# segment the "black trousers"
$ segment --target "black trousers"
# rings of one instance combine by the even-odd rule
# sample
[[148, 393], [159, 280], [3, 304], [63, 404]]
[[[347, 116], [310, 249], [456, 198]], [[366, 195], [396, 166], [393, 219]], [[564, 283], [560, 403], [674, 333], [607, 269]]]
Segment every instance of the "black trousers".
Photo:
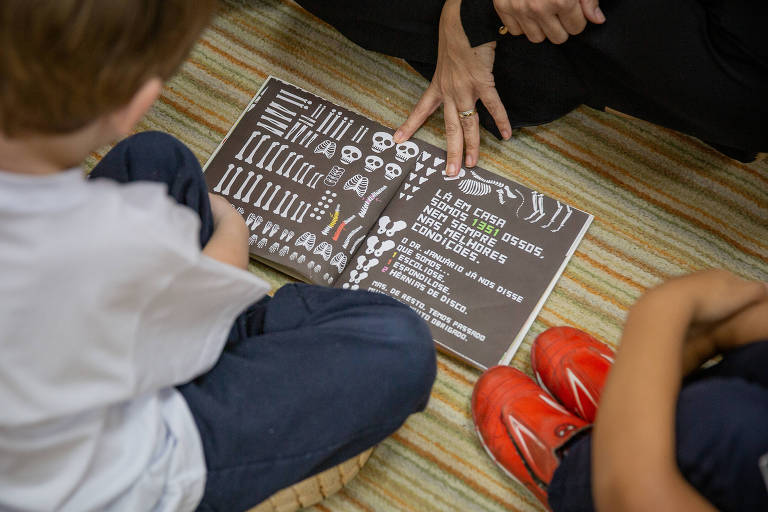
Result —
[[[602, 25], [592, 25], [562, 45], [529, 43], [524, 37], [499, 36], [494, 72], [498, 90], [514, 127], [551, 122], [583, 103], [600, 110], [608, 107], [696, 137], [735, 159], [750, 161], [756, 153], [768, 150], [768, 2], [752, 0], [647, 0], [643, 1], [603, 0], [600, 5], [608, 20]], [[326, 21], [362, 47], [405, 59], [420, 73], [431, 80], [436, 64], [438, 24], [443, 0], [391, 0], [386, 3], [372, 0], [297, 0], [304, 7]], [[481, 123], [495, 135], [500, 136], [489, 114], [480, 107]]]

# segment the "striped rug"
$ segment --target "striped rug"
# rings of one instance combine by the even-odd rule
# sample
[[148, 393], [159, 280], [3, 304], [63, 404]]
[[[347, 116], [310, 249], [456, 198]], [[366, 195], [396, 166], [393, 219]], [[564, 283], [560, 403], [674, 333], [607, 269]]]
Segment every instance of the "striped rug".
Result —
[[[718, 265], [752, 278], [768, 280], [768, 162], [745, 165], [726, 159], [694, 139], [641, 121], [581, 108], [552, 124], [522, 130], [506, 144], [483, 133], [479, 165], [595, 214], [593, 224], [512, 363], [529, 372], [529, 347], [534, 337], [548, 327], [565, 324], [581, 328], [615, 346], [628, 308], [648, 288], [671, 276]], [[187, 143], [204, 162], [268, 74], [273, 74], [394, 128], [403, 120], [428, 83], [402, 61], [364, 51], [292, 3], [275, 0], [227, 2], [176, 77], [168, 83], [161, 98], [139, 128], [165, 130]], [[343, 491], [313, 508], [320, 511], [386, 511], [391, 510], [526, 511], [543, 510], [532, 495], [507, 477], [492, 464], [475, 437], [468, 402], [479, 372], [441, 355], [436, 383], [427, 412], [413, 416], [395, 435], [381, 444], [359, 476]], [[416, 136], [442, 147], [442, 116], [436, 114]], [[284, 275], [253, 263], [252, 271], [270, 281], [275, 289], [290, 280]], [[103, 151], [89, 158], [88, 168], [98, 160]]]

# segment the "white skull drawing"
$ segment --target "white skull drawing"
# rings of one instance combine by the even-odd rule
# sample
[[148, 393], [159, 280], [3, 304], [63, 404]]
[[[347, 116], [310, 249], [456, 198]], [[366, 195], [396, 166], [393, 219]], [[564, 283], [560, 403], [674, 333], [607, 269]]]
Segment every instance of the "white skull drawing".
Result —
[[383, 166], [384, 162], [379, 156], [371, 155], [365, 158], [365, 170], [368, 172], [372, 172], [378, 169]]
[[398, 177], [402, 174], [402, 169], [398, 164], [392, 163], [388, 163], [385, 168], [385, 178], [389, 180], [394, 179]]
[[341, 153], [341, 163], [348, 164], [354, 162], [360, 159], [362, 155], [361, 151], [356, 146], [347, 145], [342, 148]]
[[386, 150], [391, 148], [394, 144], [394, 140], [390, 134], [386, 132], [381, 131], [373, 134], [373, 139], [372, 150], [377, 153], [380, 153]]
[[396, 146], [396, 159], [401, 162], [404, 162], [414, 157], [418, 154], [419, 150], [417, 145], [410, 141], [406, 141]]

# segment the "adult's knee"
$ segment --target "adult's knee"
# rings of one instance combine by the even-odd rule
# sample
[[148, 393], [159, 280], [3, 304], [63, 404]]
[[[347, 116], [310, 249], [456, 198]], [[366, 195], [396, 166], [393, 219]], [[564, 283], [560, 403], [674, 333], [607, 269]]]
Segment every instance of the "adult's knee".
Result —
[[677, 437], [677, 459], [681, 472], [695, 488], [721, 510], [768, 510], [768, 496], [758, 462], [761, 456], [768, 453], [768, 432], [755, 426], [768, 424], [768, 389], [736, 378], [711, 378], [692, 383], [683, 389], [678, 400], [676, 433]]

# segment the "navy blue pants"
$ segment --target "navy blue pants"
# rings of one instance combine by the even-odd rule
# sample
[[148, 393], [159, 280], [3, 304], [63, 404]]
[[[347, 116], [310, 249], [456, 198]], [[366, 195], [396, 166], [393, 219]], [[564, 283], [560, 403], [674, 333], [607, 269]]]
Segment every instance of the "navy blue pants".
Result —
[[[200, 510], [246, 510], [279, 490], [350, 458], [376, 444], [400, 427], [409, 415], [425, 408], [436, 373], [435, 351], [427, 325], [410, 308], [386, 296], [363, 291], [351, 291], [292, 283], [248, 308], [237, 318], [221, 357], [211, 371], [178, 388], [189, 405], [202, 438], [207, 468], [207, 481]], [[206, 187], [197, 160], [187, 147], [169, 135], [149, 131], [126, 139], [109, 152], [94, 169], [90, 176], [111, 178], [121, 182], [148, 180], [167, 183], [170, 196], [199, 213], [202, 222], [200, 243], [204, 246], [214, 229]]]
[[[768, 340], [745, 346], [727, 354], [719, 365], [697, 372], [686, 380], [678, 399], [676, 417], [676, 443], [678, 468], [691, 485], [721, 511], [768, 511], [768, 497], [767, 484], [759, 466], [759, 459], [768, 452]], [[594, 510], [591, 487], [591, 434], [574, 441], [555, 473], [548, 492], [549, 501], [554, 511], [585, 512]]]

